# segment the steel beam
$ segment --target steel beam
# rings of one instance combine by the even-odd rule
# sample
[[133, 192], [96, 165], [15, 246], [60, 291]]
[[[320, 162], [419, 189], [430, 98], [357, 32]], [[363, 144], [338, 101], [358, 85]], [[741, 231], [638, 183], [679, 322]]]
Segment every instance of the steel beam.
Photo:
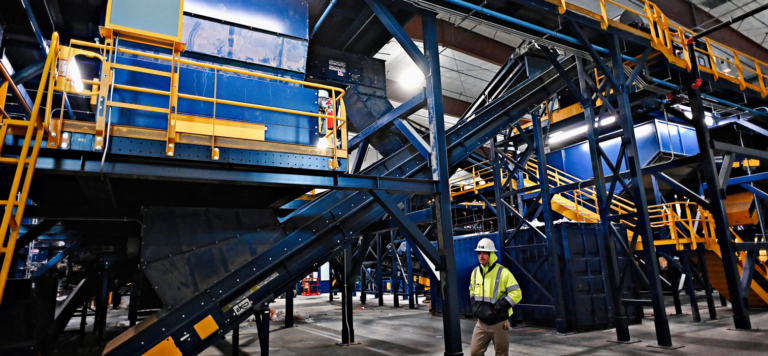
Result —
[[[21, 0], [22, 5], [24, 8], [31, 26], [38, 43], [42, 51], [44, 57], [47, 57], [49, 50], [48, 44], [44, 38], [41, 30], [35, 17], [28, 0]], [[66, 93], [62, 92], [61, 95], [63, 95], [64, 99], [65, 108], [70, 118], [74, 121], [75, 117], [68, 99]], [[41, 70], [42, 73], [42, 67]]]
[[385, 114], [370, 125], [361, 131], [354, 137], [348, 141], [349, 151], [359, 146], [366, 139], [389, 123], [399, 118], [405, 118], [422, 109], [426, 104], [426, 98], [424, 90], [421, 90], [414, 96], [391, 111]]
[[734, 250], [724, 203], [725, 195], [719, 181], [712, 148], [714, 144], [709, 134], [709, 130], [705, 121], [705, 110], [701, 92], [699, 86], [693, 84], [701, 78], [695, 48], [691, 43], [688, 47], [692, 69], [689, 76], [684, 77], [683, 88], [689, 99], [692, 113], [692, 123], [696, 131], [702, 169], [707, 186], [706, 188], [710, 202], [709, 209], [715, 223], [715, 235], [721, 251], [724, 273], [733, 309], [733, 316], [735, 328], [741, 330], [752, 330], [751, 323], [747, 308], [743, 301], [743, 294], [740, 285], [739, 274]]
[[[435, 197], [433, 207], [436, 213], [436, 232], [438, 239], [438, 249], [441, 253], [442, 260], [437, 265], [441, 275], [440, 282], [440, 290], [442, 298], [445, 355], [462, 355], [461, 329], [459, 317], [458, 294], [458, 281], [454, 251], [450, 201], [449, 169], [442, 97], [442, 90], [436, 22], [436, 13], [426, 13], [422, 15], [425, 58], [428, 65], [426, 81], [427, 106], [429, 118], [430, 140], [431, 153], [430, 158], [430, 165], [432, 172], [432, 179], [438, 181], [438, 193]], [[420, 245], [419, 247], [423, 253], [427, 253]]]
[[[366, 234], [379, 233], [400, 228], [399, 225], [391, 218], [386, 219], [372, 224], [361, 233]], [[434, 223], [433, 214], [432, 209], [425, 209], [405, 214], [410, 221], [417, 225], [428, 224]]]
[[[768, 180], [768, 172], [763, 172], [765, 173], [761, 173], [750, 175], [734, 178], [730, 178], [727, 182], [727, 186], [736, 185], [747, 184], [753, 182], [764, 180]], [[707, 189], [707, 185], [706, 183], [703, 185], [704, 189]]]
[[741, 184], [741, 188], [742, 187], [751, 192], [757, 197], [758, 197], [768, 202], [768, 193], [765, 192], [749, 184]]
[[[657, 172], [652, 175], [658, 179], [670, 186], [674, 190], [680, 194], [692, 200], [701, 206], [708, 210], [709, 202], [702, 197], [695, 193], [690, 190], [681, 184], [665, 174], [661, 172]], [[659, 201], [657, 204], [661, 204]]]
[[378, 293], [377, 292], [378, 304], [379, 306], [383, 306], [383, 300], [384, 296], [383, 291], [383, 274], [382, 265], [383, 261], [382, 248], [382, 240], [381, 242], [382, 235], [379, 233], [376, 238], [376, 248], [377, 246], [376, 255], [377, 260], [376, 271], [375, 282]]
[[[481, 194], [477, 194], [477, 195], [486, 205], [491, 212], [498, 217], [499, 214], [498, 213], [495, 207]], [[502, 225], [497, 225], [500, 226]], [[503, 230], [498, 230], [501, 231]]]
[[414, 288], [415, 287], [412, 264], [413, 257], [412, 256], [412, 251], [410, 243], [406, 242], [405, 256], [407, 267], [407, 274], [406, 276], [407, 280], [406, 284], [408, 291], [409, 309], [416, 309], [416, 297]]
[[[603, 167], [597, 148], [599, 135], [594, 125], [596, 121], [594, 113], [594, 103], [590, 101], [589, 106], [584, 108], [584, 114], [586, 122], [588, 138], [588, 144], [590, 152], [596, 194], [601, 227], [599, 235], [601, 260], [606, 277], [606, 293], [610, 302], [609, 306], [612, 314], [617, 336], [617, 341], [626, 343], [631, 341], [625, 310], [622, 300], [621, 290], [618, 288], [620, 276], [614, 240], [612, 235], [609, 217], [610, 209], [604, 209], [607, 197]], [[584, 66], [581, 59], [577, 59], [577, 64], [579, 68], [579, 83], [582, 96], [592, 98], [586, 78], [589, 74], [584, 71]]]
[[387, 193], [379, 190], [372, 190], [371, 194], [378, 204], [387, 212], [402, 231], [408, 241], [412, 242], [423, 252], [430, 261], [439, 266], [441, 262], [440, 254], [416, 226], [397, 205], [397, 203], [391, 199]]
[[[619, 113], [618, 122], [622, 124], [623, 134], [622, 141], [626, 144], [624, 154], [626, 158], [631, 177], [629, 186], [627, 190], [635, 200], [636, 215], [635, 236], [642, 236], [643, 251], [645, 259], [646, 274], [649, 281], [649, 290], [653, 304], [654, 320], [658, 345], [662, 347], [673, 347], [666, 311], [662, 289], [660, 283], [658, 261], [656, 256], [652, 230], [650, 224], [650, 214], [647, 207], [647, 202], [642, 175], [642, 167], [640, 163], [629, 96], [630, 87], [626, 86], [626, 76], [624, 72], [620, 43], [618, 37], [614, 35], [610, 39], [612, 43], [610, 56], [613, 73], [613, 79], [622, 86], [612, 88], [620, 93], [617, 97]], [[593, 116], [592, 121], [587, 125], [594, 131], [595, 121]], [[609, 206], [601, 206], [600, 210], [610, 210]], [[621, 178], [614, 181], [625, 182]], [[617, 161], [617, 169], [621, 162]]]
[[341, 292], [342, 314], [342, 321], [341, 342], [337, 345], [351, 345], [355, 343], [354, 334], [353, 313], [354, 313], [352, 296], [354, 293], [354, 282], [350, 280], [350, 275], [353, 268], [352, 257], [352, 248], [349, 246], [343, 250], [341, 254], [343, 267], [342, 275], [342, 279], [340, 287]]
[[60, 252], [52, 258], [50, 258], [46, 264], [38, 269], [31, 277], [37, 277], [41, 276], [58, 263], [64, 258], [66, 257], [80, 246], [80, 241], [75, 241], [68, 247]]
[[390, 241], [389, 250], [391, 253], [391, 263], [390, 286], [390, 292], [393, 297], [393, 307], [398, 308], [399, 306], [399, 299], [397, 293], [398, 293], [400, 284], [398, 271], [399, 271], [398, 267], [399, 263], [398, 264], [397, 249], [395, 243], [397, 232], [396, 230], [390, 232]]
[[430, 68], [426, 58], [412, 40], [410, 39], [405, 31], [391, 14], [380, 0], [365, 0], [377, 17], [403, 48], [419, 68], [425, 75], [429, 75], [430, 71]]
[[729, 153], [734, 153], [746, 157], [762, 160], [768, 160], [768, 152], [760, 150], [748, 148], [736, 145], [716, 141], [712, 140], [712, 148], [717, 151]]
[[[280, 173], [263, 171], [223, 170], [217, 165], [170, 165], [166, 162], [132, 162], [108, 161], [104, 163], [103, 175], [107, 177], [158, 180], [176, 180], [215, 183], [221, 183], [283, 187], [303, 187], [309, 190], [317, 188], [356, 191], [364, 191], [374, 189], [395, 193], [431, 195], [437, 190], [437, 184], [433, 181], [418, 179], [398, 178], [363, 175], [310, 175], [303, 173]], [[82, 173], [96, 175], [100, 174], [101, 161], [97, 160], [42, 157], [37, 160], [36, 168], [38, 172], [53, 173]]]
[[23, 235], [18, 238], [15, 246], [17, 252], [22, 248], [26, 247], [35, 239], [49, 230], [54, 226], [58, 224], [59, 220], [55, 219], [45, 219], [38, 222], [38, 224], [31, 228]]
[[555, 322], [557, 332], [563, 334], [568, 332], [564, 300], [565, 296], [565, 291], [561, 276], [559, 262], [559, 243], [553, 226], [554, 216], [551, 204], [550, 184], [549, 182], [547, 158], [544, 150], [545, 138], [542, 132], [541, 121], [537, 115], [533, 113], [532, 121], [535, 147], [528, 147], [529, 150], [534, 149], [536, 150], [540, 183], [542, 207], [545, 233], [547, 238], [549, 259], [550, 265], [548, 269], [550, 275], [549, 278], [554, 281], [555, 291], [555, 297], [554, 301], [556, 321]]
[[35, 63], [15, 72], [11, 77], [12, 81], [18, 85], [20, 85], [33, 78], [41, 74], [43, 70], [45, 65], [45, 61]]
[[419, 133], [415, 131], [411, 124], [397, 117], [394, 121], [395, 126], [397, 126], [404, 135], [411, 143], [415, 147], [416, 147], [425, 159], [430, 159], [430, 148], [428, 144], [424, 141]]
[[369, 139], [363, 139], [359, 145], [355, 159], [353, 163], [350, 167], [350, 174], [357, 174], [362, 170], [362, 166], [366, 157], [370, 143]]
[[19, 102], [19, 104], [28, 115], [31, 115], [32, 110], [30, 109], [33, 105], [29, 96], [23, 86], [17, 84], [13, 82], [10, 72], [13, 68], [7, 68], [0, 62], [0, 74], [2, 74], [2, 79], [7, 82], [9, 87], [16, 98]]

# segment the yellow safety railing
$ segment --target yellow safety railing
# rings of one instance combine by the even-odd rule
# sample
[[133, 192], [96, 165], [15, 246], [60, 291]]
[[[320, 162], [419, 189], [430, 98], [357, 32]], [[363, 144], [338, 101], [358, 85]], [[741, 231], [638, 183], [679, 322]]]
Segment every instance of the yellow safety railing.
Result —
[[51, 93], [55, 76], [54, 68], [59, 44], [59, 38], [57, 33], [53, 33], [49, 46], [49, 52], [46, 58], [34, 103], [32, 107], [29, 121], [12, 119], [3, 113], [2, 123], [0, 130], [0, 150], [2, 150], [7, 135], [16, 135], [25, 137], [17, 156], [0, 157], [0, 163], [16, 167], [7, 199], [0, 201], [0, 205], [5, 207], [0, 228], [0, 253], [2, 257], [0, 272], [0, 303], [2, 300], [12, 260], [16, 254], [16, 244], [19, 234], [37, 160], [47, 127], [44, 123], [50, 115], [52, 110], [51, 95], [48, 95], [42, 120], [40, 110], [43, 105], [44, 92]]
[[[587, 212], [585, 209], [587, 209], [595, 214], [599, 214], [596, 191], [591, 187], [586, 187], [582, 188], [577, 186], [577, 189], [559, 193], [561, 195], [572, 201], [576, 204], [577, 214], [583, 214]], [[573, 184], [577, 184], [583, 180], [576, 177], [554, 167], [548, 166], [547, 173], [551, 187], [556, 187]], [[611, 210], [617, 214], [624, 214], [636, 211], [632, 202], [620, 196], [615, 195], [611, 203]], [[536, 173], [538, 179], [538, 165], [535, 159], [531, 158], [527, 164], [527, 168], [532, 172]], [[635, 225], [621, 219], [621, 221], [633, 227]]]
[[[323, 131], [325, 120], [329, 121], [329, 130], [318, 139], [326, 141], [331, 158], [330, 165], [333, 170], [339, 167], [338, 160], [341, 150], [346, 158], [347, 142], [347, 125], [346, 112], [342, 98], [345, 93], [343, 89], [320, 84], [194, 61], [181, 58], [179, 49], [175, 49], [172, 56], [145, 52], [119, 47], [111, 41], [101, 44], [72, 40], [69, 47], [62, 46], [60, 60], [69, 63], [78, 55], [99, 58], [102, 62], [102, 80], [83, 80], [83, 83], [95, 86], [93, 91], [77, 93], [67, 81], [56, 87], [61, 91], [83, 95], [104, 97], [113, 89], [160, 95], [169, 97], [169, 106], [165, 108], [119, 102], [110, 100], [106, 102], [107, 108], [114, 107], [164, 113], [169, 115], [166, 152], [169, 156], [173, 156], [173, 147], [181, 130], [177, 131], [178, 125], [184, 124], [197, 130], [189, 133], [198, 134], [202, 124], [211, 134], [211, 159], [218, 160], [218, 150], [215, 146], [215, 137], [217, 131], [240, 132], [236, 138], [250, 139], [263, 141], [265, 128], [261, 125], [230, 120], [216, 117], [216, 105], [227, 105], [317, 118], [319, 134]], [[212, 69], [215, 74], [216, 88], [219, 73], [227, 73], [294, 84], [316, 89], [328, 90], [333, 106], [332, 113], [316, 112], [306, 112], [283, 108], [229, 100], [218, 98], [215, 89], [213, 97], [178, 93], [179, 69], [181, 65]], [[134, 86], [115, 84], [112, 76], [113, 70], [122, 70], [172, 78], [172, 84], [168, 91]], [[117, 52], [171, 64], [171, 71], [162, 71], [115, 63], [108, 54]], [[175, 110], [178, 99], [183, 99], [213, 103], [213, 116], [209, 118], [180, 114]], [[104, 115], [97, 115], [97, 136], [104, 133], [98, 129], [104, 128]], [[97, 137], [95, 149], [100, 149], [101, 137]], [[54, 133], [61, 128], [59, 123], [51, 128]], [[75, 48], [71, 46], [83, 47], [88, 49]]]
[[[484, 161], [465, 168], [461, 174], [452, 178], [449, 180], [450, 192], [451, 197], [464, 193], [472, 191], [476, 193], [478, 189], [482, 189], [493, 185], [493, 179], [494, 175], [489, 161]], [[506, 180], [507, 174], [502, 171], [502, 182]]]
[[[692, 69], [686, 40], [696, 32], [671, 22], [659, 8], [656, 4], [648, 0], [638, 0], [643, 10], [638, 10], [628, 7], [613, 0], [598, 0], [599, 8], [599, 14], [569, 3], [563, 0], [546, 0], [557, 5], [560, 13], [570, 10], [599, 21], [604, 30], [610, 26], [630, 32], [638, 36], [648, 38], [653, 48], [671, 63], [688, 71]], [[698, 44], [705, 48], [694, 47], [699, 59], [699, 70], [712, 74], [715, 80], [724, 79], [735, 83], [740, 86], [741, 90], [750, 89], [759, 93], [763, 97], [768, 96], [768, 91], [766, 87], [766, 76], [768, 72], [768, 63], [760, 61], [753, 57], [720, 43], [711, 40], [705, 37]], [[607, 14], [611, 8], [615, 8], [633, 13], [647, 22], [649, 29], [646, 33], [637, 28], [631, 27], [609, 18]]]
[[[715, 232], [715, 223], [711, 213], [698, 204], [690, 202], [675, 202], [648, 206], [651, 229], [666, 229], [669, 238], [653, 240], [656, 246], [675, 245], [677, 250], [683, 250], [685, 245], [690, 245], [692, 249], [697, 249], [700, 244], [706, 249], [718, 248]], [[586, 215], [599, 220], [596, 192], [593, 187], [578, 187], [578, 183], [582, 180], [561, 170], [548, 166], [547, 173], [550, 187], [577, 184], [578, 188], [553, 195], [552, 200], [556, 201], [559, 195], [572, 203], [568, 208], [584, 218], [578, 222], [590, 222]], [[493, 170], [486, 167], [490, 162], [484, 161], [468, 167], [464, 169], [464, 174], [454, 177], [451, 181], [451, 197], [470, 192], [476, 192], [480, 189], [493, 186]], [[614, 214], [624, 214], [636, 212], [635, 203], [620, 196], [614, 196], [610, 208]], [[530, 158], [521, 172], [526, 186], [536, 186], [531, 177], [539, 178], [538, 166], [535, 158]], [[743, 242], [734, 230], [730, 229], [735, 242]], [[759, 272], [768, 280], [768, 269], [760, 267]], [[621, 222], [633, 229], [635, 224], [622, 218]], [[638, 237], [636, 249], [642, 250], [642, 237]], [[506, 171], [501, 171], [503, 183], [509, 176]], [[740, 252], [740, 263], [743, 263], [746, 253]], [[466, 206], [478, 206], [485, 203], [466, 203]], [[760, 250], [760, 256], [768, 255], [765, 250]], [[514, 180], [512, 184], [515, 189], [520, 189]]]
[[[711, 214], [696, 203], [684, 202], [675, 202], [671, 203], [648, 206], [651, 228], [666, 228], [669, 233], [669, 239], [660, 239], [655, 242], [656, 245], [676, 245], [677, 250], [683, 250], [683, 245], [690, 244], [692, 249], [696, 249], [699, 244], [703, 244], [708, 249], [717, 244], [714, 235], [714, 222]], [[698, 236], [700, 230], [702, 233], [703, 237]]]

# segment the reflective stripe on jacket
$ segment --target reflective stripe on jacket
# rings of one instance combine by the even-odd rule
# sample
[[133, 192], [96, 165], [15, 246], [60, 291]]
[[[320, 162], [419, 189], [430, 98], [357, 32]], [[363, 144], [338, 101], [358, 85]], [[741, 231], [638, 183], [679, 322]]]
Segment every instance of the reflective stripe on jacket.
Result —
[[492, 325], [505, 320], [513, 313], [512, 307], [522, 300], [522, 292], [519, 285], [511, 272], [507, 268], [495, 262], [498, 260], [495, 253], [491, 252], [487, 266], [480, 265], [473, 270], [470, 283], [470, 298], [472, 302], [473, 312], [480, 320], [489, 325]]

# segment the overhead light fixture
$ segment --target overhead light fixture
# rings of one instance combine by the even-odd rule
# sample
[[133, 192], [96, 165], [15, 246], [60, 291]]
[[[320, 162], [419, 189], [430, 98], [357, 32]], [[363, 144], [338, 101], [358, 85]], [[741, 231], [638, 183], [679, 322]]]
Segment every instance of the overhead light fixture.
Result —
[[417, 68], [411, 68], [404, 73], [400, 77], [398, 81], [407, 89], [412, 89], [421, 88], [423, 85], [424, 76], [422, 72]]
[[550, 135], [549, 143], [554, 143], [562, 141], [584, 133], [586, 133], [587, 126], [580, 126], [580, 127], [569, 130], [559, 133], [555, 135]]
[[79, 93], [84, 90], [84, 85], [82, 79], [81, 73], [76, 61], [75, 57], [73, 57], [70, 62], [69, 66], [70, 78], [75, 89]]

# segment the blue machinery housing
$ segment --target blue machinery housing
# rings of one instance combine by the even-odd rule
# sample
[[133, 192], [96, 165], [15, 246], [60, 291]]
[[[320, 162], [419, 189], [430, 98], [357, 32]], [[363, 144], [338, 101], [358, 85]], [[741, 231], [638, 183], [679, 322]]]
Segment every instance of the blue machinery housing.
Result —
[[[519, 0], [520, 12], [508, 15], [503, 0], [486, 1], [483, 6], [456, 0], [326, 2], [311, 16], [307, 1], [184, 1], [136, 1], [156, 12], [145, 18], [125, 0], [111, 0], [103, 29], [105, 45], [75, 41], [65, 47], [54, 33], [50, 44], [55, 50], [43, 72], [35, 107], [24, 121], [4, 117], [4, 159], [19, 163], [3, 223], [13, 240], [12, 254], [39, 237], [72, 240], [53, 260], [78, 251], [99, 251], [97, 297], [99, 326], [105, 321], [108, 277], [129, 273], [136, 288], [149, 285], [158, 312], [138, 323], [137, 311], [129, 312], [132, 327], [107, 345], [104, 355], [198, 354], [252, 315], [256, 315], [262, 354], [268, 354], [268, 304], [285, 292], [290, 315], [296, 283], [328, 261], [335, 277], [362, 283], [361, 298], [386, 292], [407, 296], [413, 308], [418, 274], [429, 278], [434, 312], [442, 315], [446, 355], [462, 354], [459, 315], [472, 313], [467, 300], [467, 276], [476, 263], [474, 248], [479, 237], [491, 237], [503, 252], [501, 258], [523, 284], [524, 297], [511, 321], [554, 326], [560, 333], [613, 327], [619, 342], [631, 342], [628, 325], [638, 322], [645, 306], [653, 309], [658, 346], [674, 348], [665, 309], [658, 257], [668, 259], [691, 297], [694, 321], [701, 321], [694, 288], [706, 290], [710, 318], [715, 318], [713, 288], [732, 301], [735, 329], [752, 330], [747, 307], [762, 305], [757, 288], [768, 288], [757, 260], [767, 241], [748, 242], [763, 233], [764, 173], [753, 174], [752, 160], [767, 160], [765, 139], [762, 78], [745, 83], [719, 77], [714, 65], [699, 64], [701, 41], [659, 44], [655, 32], [684, 31], [648, 17], [652, 34], [590, 16], [567, 4], [538, 0]], [[491, 22], [537, 39], [514, 54], [455, 127], [445, 128], [436, 13], [448, 13]], [[393, 37], [425, 76], [425, 88], [395, 109], [387, 100], [385, 64], [369, 57]], [[51, 111], [53, 92], [75, 94], [62, 66], [75, 58], [79, 61], [101, 68], [83, 76], [94, 112], [68, 119]], [[133, 221], [133, 240], [122, 237], [120, 250], [97, 249], [74, 220], [111, 220], [119, 231]], [[452, 196], [451, 172], [471, 167], [491, 173], [471, 194]], [[342, 289], [342, 343], [354, 343], [352, 300], [354, 282]], [[741, 110], [736, 117], [717, 117], [708, 128], [705, 102]], [[415, 16], [421, 19], [423, 47], [419, 49], [402, 27]], [[429, 113], [429, 130], [417, 129], [406, 118], [423, 107]], [[340, 23], [334, 11], [369, 13], [360, 23]], [[742, 212], [759, 223], [744, 224], [737, 237], [729, 220]], [[726, 200], [744, 192], [751, 196], [746, 209], [734, 210]], [[469, 234], [453, 215], [480, 212]], [[558, 147], [551, 139], [556, 131], [582, 130]], [[694, 205], [699, 225], [688, 228], [695, 215], [666, 207]], [[1, 313], [26, 295], [5, 293]], [[55, 332], [23, 345], [37, 352]], [[366, 167], [363, 162], [370, 147], [383, 157]], [[30, 288], [3, 275], [2, 287]], [[581, 203], [581, 224], [565, 210]], [[723, 270], [722, 278], [709, 278], [706, 268]], [[40, 110], [48, 76], [47, 112]], [[158, 25], [151, 17], [179, 19]], [[574, 105], [581, 111], [568, 116], [563, 109]], [[347, 124], [358, 133], [347, 143]], [[375, 262], [367, 258], [375, 241]], [[354, 148], [358, 153], [353, 161], [346, 158]], [[655, 210], [671, 216], [660, 221]], [[47, 266], [36, 278], [47, 279]]]

